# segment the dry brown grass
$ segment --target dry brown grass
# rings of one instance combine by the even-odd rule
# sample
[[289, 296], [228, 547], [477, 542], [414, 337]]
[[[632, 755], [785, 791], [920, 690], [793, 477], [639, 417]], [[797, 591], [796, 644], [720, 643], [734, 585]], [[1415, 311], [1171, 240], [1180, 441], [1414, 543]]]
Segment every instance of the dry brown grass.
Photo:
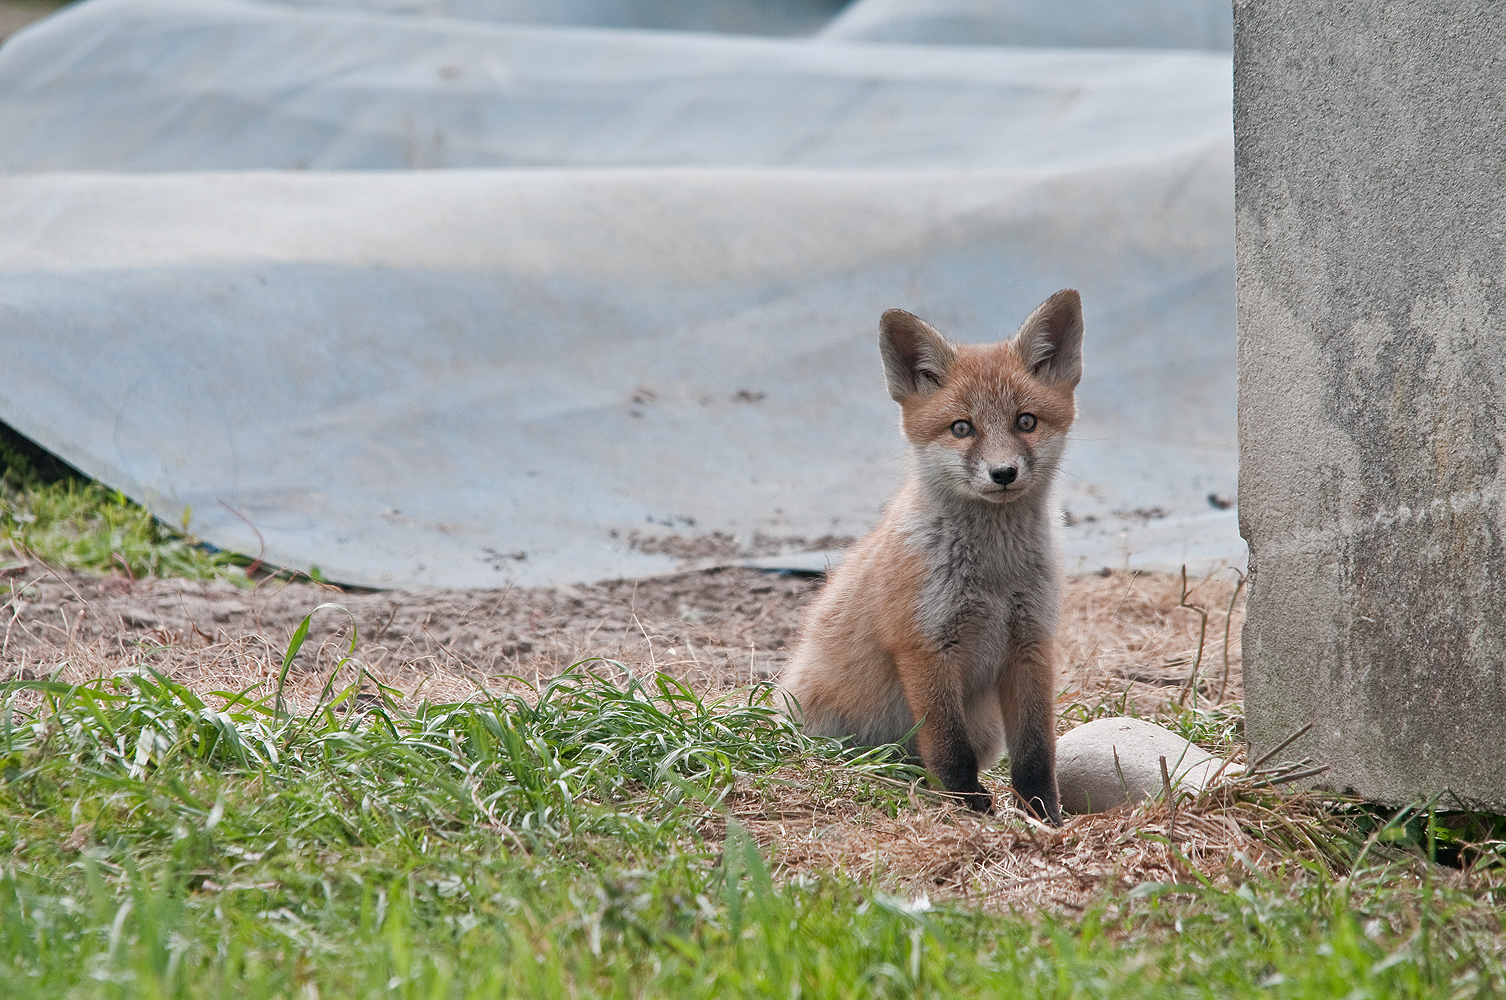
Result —
[[[1205, 882], [1232, 889], [1253, 873], [1291, 875], [1301, 861], [1334, 872], [1342, 869], [1343, 859], [1333, 848], [1329, 798], [1301, 791], [1284, 794], [1251, 778], [1230, 778], [1197, 797], [1180, 796], [1173, 807], [1162, 799], [1069, 819], [1060, 829], [1048, 827], [1014, 810], [983, 817], [918, 787], [907, 789], [910, 807], [897, 809], [874, 793], [874, 778], [790, 768], [767, 781], [740, 783], [727, 798], [728, 814], [744, 825], [788, 877], [838, 871], [896, 893], [963, 900], [992, 909], [1027, 908], [1081, 910], [1095, 895], [1142, 885]], [[988, 781], [998, 801], [1007, 801], [1007, 789]]]
[[[1234, 570], [1225, 570], [1200, 579], [1154, 574], [1119, 573], [1074, 578], [1067, 588], [1061, 642], [1063, 657], [1061, 680], [1069, 695], [1083, 702], [1135, 706], [1142, 714], [1152, 714], [1174, 701], [1207, 705], [1241, 701], [1243, 695], [1240, 635], [1244, 618], [1245, 596], [1242, 579]], [[1196, 690], [1188, 686], [1197, 665]]]

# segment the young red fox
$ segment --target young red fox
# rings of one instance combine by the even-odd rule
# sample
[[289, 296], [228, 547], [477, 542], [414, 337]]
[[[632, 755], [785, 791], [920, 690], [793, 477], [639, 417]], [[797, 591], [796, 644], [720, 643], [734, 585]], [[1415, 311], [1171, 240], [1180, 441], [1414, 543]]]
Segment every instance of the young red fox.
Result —
[[1055, 771], [1054, 638], [1058, 620], [1061, 569], [1054, 529], [1058, 516], [1052, 484], [1075, 413], [1073, 393], [1081, 377], [1082, 316], [1079, 293], [1067, 288], [1037, 307], [1011, 341], [979, 346], [955, 345], [917, 317], [897, 309], [882, 314], [879, 342], [890, 395], [902, 406], [901, 426], [910, 446], [908, 475], [877, 529], [852, 550], [811, 607], [783, 683], [796, 702], [790, 709], [809, 733], [857, 739], [863, 746], [899, 742], [921, 721], [911, 749], [936, 779], [978, 811], [991, 811], [992, 800], [977, 778], [1008, 746], [1013, 789], [1037, 816], [1060, 823]]

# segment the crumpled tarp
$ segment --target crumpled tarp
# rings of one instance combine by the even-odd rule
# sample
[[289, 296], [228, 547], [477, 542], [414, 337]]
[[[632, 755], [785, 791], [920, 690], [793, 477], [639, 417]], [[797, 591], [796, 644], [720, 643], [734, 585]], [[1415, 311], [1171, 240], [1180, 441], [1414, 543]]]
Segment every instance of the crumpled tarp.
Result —
[[1204, 52], [954, 46], [510, 24], [429, 15], [225, 0], [88, 0], [0, 45], [0, 418], [93, 475], [212, 542], [353, 584], [467, 586], [574, 581], [650, 573], [739, 551], [778, 566], [824, 562], [831, 536], [861, 535], [902, 473], [904, 450], [878, 360], [875, 323], [884, 307], [907, 307], [962, 341], [1006, 337], [1033, 306], [1061, 286], [1082, 290], [1088, 326], [1079, 419], [1061, 485], [1072, 569], [1127, 565], [1198, 571], [1244, 559], [1233, 513], [1208, 499], [1235, 495], [1232, 179], [1229, 56]]
[[314, 7], [339, 7], [392, 14], [514, 24], [576, 25], [597, 27], [743, 33], [762, 35], [806, 35], [822, 29], [844, 5], [844, 0], [278, 0], [283, 3]]
[[1227, 52], [1232, 48], [1233, 21], [1231, 0], [1066, 0], [1060, 3], [1043, 0], [856, 0], [822, 30], [822, 37], [854, 40], [983, 45], [1048, 46], [1102, 46], [1122, 48], [1188, 48]]

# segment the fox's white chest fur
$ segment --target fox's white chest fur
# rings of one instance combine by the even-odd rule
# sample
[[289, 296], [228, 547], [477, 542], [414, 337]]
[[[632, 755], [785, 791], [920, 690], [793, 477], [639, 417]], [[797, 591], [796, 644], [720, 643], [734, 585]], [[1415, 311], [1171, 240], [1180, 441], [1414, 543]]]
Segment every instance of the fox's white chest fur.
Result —
[[1054, 498], [1047, 492], [1038, 503], [1023, 502], [1004, 509], [965, 503], [945, 504], [938, 510], [916, 513], [899, 528], [910, 544], [923, 555], [926, 571], [916, 610], [920, 630], [938, 654], [965, 657], [969, 694], [993, 693], [1007, 664], [1010, 639], [1023, 636], [1033, 639], [1054, 634], [1059, 616], [1060, 560], [1053, 515]]

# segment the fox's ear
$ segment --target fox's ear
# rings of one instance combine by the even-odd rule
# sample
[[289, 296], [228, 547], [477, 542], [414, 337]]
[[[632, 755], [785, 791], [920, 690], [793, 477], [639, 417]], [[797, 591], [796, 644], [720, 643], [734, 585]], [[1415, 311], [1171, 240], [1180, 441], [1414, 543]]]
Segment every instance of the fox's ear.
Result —
[[957, 359], [956, 349], [939, 332], [911, 313], [895, 308], [884, 312], [881, 318], [879, 342], [890, 396], [900, 403], [916, 393], [928, 394], [943, 385]]
[[1023, 323], [1015, 337], [1021, 357], [1036, 377], [1048, 383], [1063, 383], [1074, 388], [1082, 376], [1082, 339], [1084, 327], [1079, 293], [1073, 289], [1064, 289], [1054, 294], [1038, 307]]

